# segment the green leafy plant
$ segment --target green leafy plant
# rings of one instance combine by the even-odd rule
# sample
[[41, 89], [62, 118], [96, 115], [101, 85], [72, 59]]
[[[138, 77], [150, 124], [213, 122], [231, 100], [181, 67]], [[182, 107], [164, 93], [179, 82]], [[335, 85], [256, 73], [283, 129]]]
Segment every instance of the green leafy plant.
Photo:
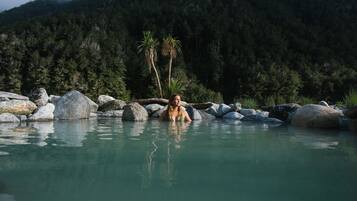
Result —
[[239, 102], [242, 104], [243, 109], [244, 108], [257, 109], [258, 107], [257, 101], [255, 99], [251, 98], [243, 98], [242, 100], [241, 98]]
[[185, 84], [179, 80], [173, 79], [171, 79], [170, 85], [168, 85], [165, 89], [165, 93], [166, 97], [169, 97], [174, 94], [183, 94], [186, 88]]
[[357, 104], [357, 91], [353, 89], [352, 90], [351, 89], [347, 95], [346, 94], [343, 100], [344, 105], [348, 108], [351, 107], [356, 106]]
[[316, 103], [317, 102], [313, 99], [308, 97], [299, 97], [296, 102], [301, 105], [312, 104]]

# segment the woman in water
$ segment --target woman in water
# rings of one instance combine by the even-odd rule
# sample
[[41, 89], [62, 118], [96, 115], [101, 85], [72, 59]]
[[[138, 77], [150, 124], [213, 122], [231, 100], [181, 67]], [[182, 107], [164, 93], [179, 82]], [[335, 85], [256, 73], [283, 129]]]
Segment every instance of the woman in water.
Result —
[[173, 95], [172, 95], [169, 100], [169, 104], [167, 110], [161, 113], [160, 118], [160, 119], [164, 120], [173, 121], [183, 121], [190, 122], [192, 121], [185, 109], [184, 107], [180, 105], [181, 99], [180, 95], [175, 95], [177, 94]]

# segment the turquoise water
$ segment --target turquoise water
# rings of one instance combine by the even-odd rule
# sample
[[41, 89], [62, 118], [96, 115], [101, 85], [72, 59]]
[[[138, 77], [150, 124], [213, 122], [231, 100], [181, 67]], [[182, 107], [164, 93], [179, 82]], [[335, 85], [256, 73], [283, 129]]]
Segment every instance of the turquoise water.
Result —
[[229, 200], [242, 201], [325, 201], [334, 200], [353, 201], [357, 200], [357, 137], [349, 132], [299, 129], [286, 126], [279, 127], [262, 124], [252, 124], [230, 121], [196, 122], [189, 124], [171, 124], [167, 122], [152, 121], [135, 123], [111, 119], [107, 120], [90, 120], [66, 122], [30, 123], [23, 125], [0, 124], [0, 201], [129, 201], [155, 200], [172, 201], [211, 201]]

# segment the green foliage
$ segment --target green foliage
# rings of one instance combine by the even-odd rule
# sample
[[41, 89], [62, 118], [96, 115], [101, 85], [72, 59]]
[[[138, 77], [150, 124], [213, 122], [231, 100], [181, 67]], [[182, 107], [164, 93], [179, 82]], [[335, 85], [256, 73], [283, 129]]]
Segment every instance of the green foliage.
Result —
[[343, 104], [348, 108], [355, 106], [357, 106], [357, 90], [351, 89], [347, 95], [346, 94], [343, 100]]
[[221, 94], [217, 92], [215, 92], [211, 90], [206, 88], [201, 84], [194, 83], [190, 83], [186, 88], [184, 95], [186, 101], [191, 102], [195, 102], [197, 103], [202, 102], [206, 102], [210, 101], [218, 103], [224, 102]]
[[295, 101], [296, 103], [301, 105], [304, 106], [302, 105], [312, 104], [316, 104], [316, 100], [312, 99], [314, 98], [306, 97], [301, 96], [303, 97], [298, 97], [296, 101]]
[[[162, 39], [169, 34], [180, 39], [182, 54], [172, 55], [173, 77], [188, 86], [184, 92], [194, 101], [221, 99], [223, 94], [225, 101], [232, 101], [234, 97], [251, 97], [260, 103], [278, 104], [282, 102], [294, 102], [299, 96], [332, 101], [340, 100], [347, 93], [349, 88], [357, 88], [357, 39], [357, 26], [352, 26], [357, 19], [356, 0], [337, 1], [277, 1], [269, 2], [262, 0], [252, 2], [247, 0], [231, 1], [193, 1], [189, 0], [171, 1], [152, 0], [149, 4], [143, 0], [78, 0], [59, 5], [54, 1], [35, 1], [30, 4], [0, 14], [0, 90], [26, 93], [35, 87], [41, 86], [46, 88], [49, 93], [60, 95], [75, 87], [93, 98], [101, 93], [128, 98], [129, 90], [132, 97], [141, 98], [158, 94], [154, 87], [158, 84], [148, 70], [153, 68], [148, 55], [152, 54], [155, 65], [166, 67], [169, 54], [157, 55], [155, 49], [146, 47], [158, 47], [158, 41], [153, 38], [153, 32]], [[158, 68], [157, 76], [165, 78], [171, 74], [164, 68]], [[146, 57], [138, 57], [138, 40], [142, 40], [139, 48]], [[174, 74], [178, 69], [182, 70], [184, 79]], [[154, 31], [145, 34], [143, 39], [141, 34], [144, 29]], [[143, 62], [150, 68], [143, 68]]]
[[241, 103], [243, 108], [256, 109], [258, 108], [258, 105], [256, 100], [252, 98], [241, 98], [243, 99], [239, 99], [238, 103], [239, 102]]
[[165, 97], [169, 97], [174, 94], [184, 94], [184, 92], [186, 88], [185, 84], [179, 80], [173, 79], [171, 79], [171, 84], [166, 86], [165, 91]]

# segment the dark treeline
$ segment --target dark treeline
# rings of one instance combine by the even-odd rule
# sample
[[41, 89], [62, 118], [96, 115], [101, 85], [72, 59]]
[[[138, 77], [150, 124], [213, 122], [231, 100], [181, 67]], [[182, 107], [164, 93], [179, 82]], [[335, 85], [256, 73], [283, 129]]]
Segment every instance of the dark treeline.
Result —
[[[142, 31], [151, 30], [159, 40], [170, 34], [181, 40], [182, 52], [173, 62], [173, 78], [180, 81], [185, 88], [184, 96], [190, 101], [218, 100], [222, 96], [227, 102], [237, 98], [251, 97], [263, 103], [267, 98], [282, 102], [291, 102], [302, 96], [333, 101], [338, 100], [352, 88], [357, 86], [357, 2], [353, 0], [234, 0], [227, 1], [213, 0], [74, 0], [69, 3], [59, 4], [55, 2], [41, 0], [0, 14], [0, 90], [26, 93], [35, 87], [44, 87], [52, 94], [61, 94], [73, 88], [78, 89], [92, 97], [102, 94], [107, 94], [125, 99], [158, 96], [154, 78], [146, 67], [144, 57], [137, 53], [138, 41], [142, 40]], [[168, 58], [161, 56], [158, 48], [158, 65], [164, 86], [167, 81], [167, 68]]]

